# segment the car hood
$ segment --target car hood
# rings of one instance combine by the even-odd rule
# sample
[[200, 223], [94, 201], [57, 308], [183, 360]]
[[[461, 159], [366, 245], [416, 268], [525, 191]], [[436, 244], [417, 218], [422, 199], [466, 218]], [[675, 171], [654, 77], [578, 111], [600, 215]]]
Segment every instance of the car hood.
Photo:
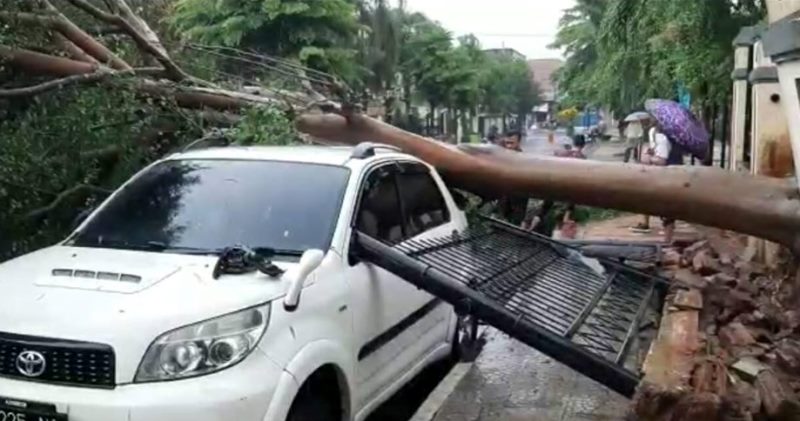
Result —
[[192, 256], [132, 251], [55, 246], [35, 252], [0, 265], [0, 332], [109, 344], [115, 349], [117, 363], [117, 384], [130, 382], [146, 349], [156, 337], [170, 330], [273, 300], [284, 295], [296, 264], [288, 262], [274, 262], [288, 272], [279, 278], [271, 278], [259, 273], [240, 275], [225, 275], [213, 280], [212, 271], [217, 259], [212, 256]]

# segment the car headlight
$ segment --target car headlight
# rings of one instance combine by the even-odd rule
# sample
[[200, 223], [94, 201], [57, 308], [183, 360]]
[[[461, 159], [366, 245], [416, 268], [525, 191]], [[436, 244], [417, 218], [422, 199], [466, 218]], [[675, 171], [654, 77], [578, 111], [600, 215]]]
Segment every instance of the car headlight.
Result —
[[246, 358], [257, 345], [268, 325], [270, 309], [270, 305], [266, 304], [184, 327], [166, 333], [157, 338], [149, 347], [139, 367], [135, 382], [145, 382], [171, 380], [200, 376], [222, 370], [236, 364]]

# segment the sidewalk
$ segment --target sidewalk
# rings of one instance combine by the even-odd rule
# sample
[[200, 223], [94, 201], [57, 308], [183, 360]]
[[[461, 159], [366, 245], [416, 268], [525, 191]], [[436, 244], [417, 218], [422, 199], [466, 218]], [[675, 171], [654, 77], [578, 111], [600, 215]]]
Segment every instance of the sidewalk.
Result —
[[[644, 234], [634, 232], [629, 229], [642, 221], [642, 215], [627, 214], [619, 217], [603, 221], [592, 222], [581, 228], [580, 233], [580, 239], [606, 240], [610, 240], [633, 243], [641, 242], [650, 243], [663, 241], [661, 218], [655, 217], [650, 217], [651, 232]], [[676, 226], [675, 239], [677, 242], [684, 243], [697, 241], [700, 237], [700, 233], [691, 225], [681, 221], [677, 221]]]

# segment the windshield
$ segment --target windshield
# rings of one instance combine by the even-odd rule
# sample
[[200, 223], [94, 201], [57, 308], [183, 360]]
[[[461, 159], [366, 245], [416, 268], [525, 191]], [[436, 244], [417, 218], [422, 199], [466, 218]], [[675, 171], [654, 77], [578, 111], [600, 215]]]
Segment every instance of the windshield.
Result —
[[222, 160], [179, 160], [160, 163], [148, 170], [124, 188], [66, 244], [76, 246], [182, 252], [219, 252], [224, 248], [237, 245], [274, 250], [278, 254], [299, 254], [310, 248], [328, 250], [349, 174], [348, 168], [313, 164], [270, 161]]

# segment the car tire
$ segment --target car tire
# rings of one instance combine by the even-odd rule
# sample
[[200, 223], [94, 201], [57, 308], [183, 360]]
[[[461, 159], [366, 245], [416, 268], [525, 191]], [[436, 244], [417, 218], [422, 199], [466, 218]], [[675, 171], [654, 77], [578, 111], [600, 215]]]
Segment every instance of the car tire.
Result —
[[310, 381], [301, 388], [290, 409], [287, 421], [340, 421], [342, 417], [338, 402], [335, 395], [332, 390], [328, 390], [323, 383]]

